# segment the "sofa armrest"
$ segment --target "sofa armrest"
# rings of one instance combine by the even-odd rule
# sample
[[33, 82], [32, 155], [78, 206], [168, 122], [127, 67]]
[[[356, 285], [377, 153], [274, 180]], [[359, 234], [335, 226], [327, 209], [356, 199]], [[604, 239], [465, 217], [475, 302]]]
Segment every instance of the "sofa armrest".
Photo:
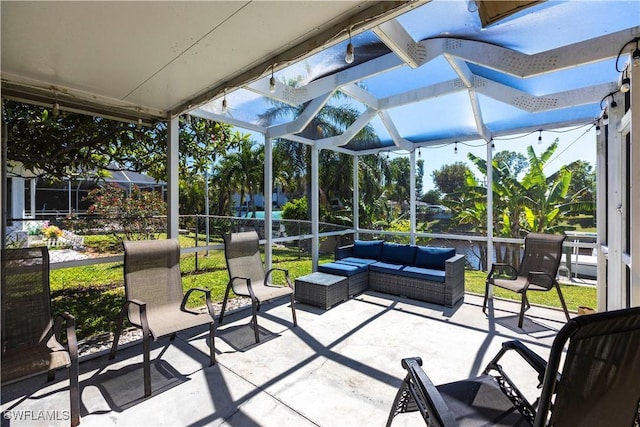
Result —
[[465, 256], [462, 254], [456, 254], [456, 255], [446, 260], [445, 265], [445, 305], [450, 307], [454, 305], [463, 298], [465, 286]]
[[350, 245], [343, 246], [339, 247], [336, 247], [335, 254], [335, 260], [337, 260], [352, 256], [353, 256], [353, 251], [354, 245], [352, 244]]

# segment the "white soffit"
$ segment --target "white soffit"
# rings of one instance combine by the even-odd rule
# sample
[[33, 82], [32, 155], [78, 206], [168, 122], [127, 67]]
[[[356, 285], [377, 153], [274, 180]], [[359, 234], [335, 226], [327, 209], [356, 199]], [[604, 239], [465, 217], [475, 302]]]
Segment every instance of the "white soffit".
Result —
[[316, 1], [214, 1], [197, 2], [163, 1], [114, 2], [106, 1], [1, 1], [2, 61], [3, 93], [37, 93], [43, 101], [60, 98], [62, 107], [65, 100], [99, 104], [114, 109], [128, 109], [146, 117], [167, 117], [187, 108], [189, 101], [205, 102], [210, 90], [222, 87], [248, 72], [266, 73], [272, 58], [279, 56], [282, 62], [290, 50], [296, 57], [307, 53], [302, 47], [334, 42], [327, 37], [327, 30], [338, 32], [336, 40], [343, 39], [340, 28], [349, 23], [351, 18], [361, 20], [371, 14], [370, 19], [381, 19], [380, 15], [390, 11], [392, 16], [406, 7], [414, 7], [410, 2]]

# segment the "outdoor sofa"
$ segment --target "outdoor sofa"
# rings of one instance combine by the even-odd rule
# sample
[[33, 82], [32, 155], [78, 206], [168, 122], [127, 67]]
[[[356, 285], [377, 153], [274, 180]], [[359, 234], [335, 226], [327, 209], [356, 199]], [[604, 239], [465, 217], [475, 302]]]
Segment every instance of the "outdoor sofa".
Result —
[[319, 265], [318, 271], [347, 277], [349, 281], [349, 297], [368, 289], [451, 307], [462, 301], [464, 296], [464, 282], [465, 262], [464, 255], [455, 253], [455, 249], [435, 247], [397, 244], [380, 240], [366, 241], [356, 240], [354, 244], [337, 248], [334, 262]]

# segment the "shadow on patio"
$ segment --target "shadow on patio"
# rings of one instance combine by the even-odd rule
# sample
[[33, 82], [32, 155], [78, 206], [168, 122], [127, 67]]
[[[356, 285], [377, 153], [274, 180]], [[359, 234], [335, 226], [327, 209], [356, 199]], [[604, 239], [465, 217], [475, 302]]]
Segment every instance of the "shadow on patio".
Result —
[[[482, 297], [466, 294], [464, 303], [453, 309], [373, 292], [366, 292], [327, 311], [297, 303], [299, 327], [291, 328], [288, 302], [264, 305], [261, 321], [262, 342], [254, 344], [249, 323], [250, 311], [242, 310], [232, 313], [218, 331], [216, 339], [217, 365], [209, 368], [204, 329], [178, 335], [176, 340], [161, 339], [152, 346], [152, 397], [144, 399], [140, 341], [121, 350], [110, 365], [106, 353], [82, 362], [80, 379], [82, 414], [81, 425], [271, 426], [335, 426], [384, 425], [397, 389], [405, 373], [400, 364], [402, 357], [421, 356], [432, 379], [437, 384], [480, 372], [505, 340], [519, 338], [546, 359], [555, 333], [565, 324], [562, 311], [533, 307], [527, 313], [523, 329], [516, 328], [519, 303], [495, 300], [486, 316], [481, 312]], [[3, 387], [2, 394], [3, 426], [38, 425], [68, 425], [63, 413], [68, 407], [68, 380], [61, 374], [54, 384], [46, 384], [44, 375]], [[530, 398], [536, 395], [536, 376], [516, 359], [506, 359], [504, 365], [514, 364], [509, 372]], [[415, 422], [414, 414], [395, 418], [394, 426]]]

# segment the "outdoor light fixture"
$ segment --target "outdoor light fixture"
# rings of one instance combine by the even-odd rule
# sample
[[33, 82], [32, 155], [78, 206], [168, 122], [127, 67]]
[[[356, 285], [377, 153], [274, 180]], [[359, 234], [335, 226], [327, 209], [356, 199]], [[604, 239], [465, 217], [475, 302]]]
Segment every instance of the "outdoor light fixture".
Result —
[[226, 97], [226, 90], [224, 91], [224, 95], [223, 97], [221, 110], [222, 114], [226, 114], [228, 109]]
[[269, 82], [269, 89], [270, 93], [274, 93], [276, 89], [276, 82], [274, 76], [274, 65], [272, 65], [271, 74], [271, 76]]
[[538, 138], [538, 144], [542, 144], [542, 130], [538, 131], [540, 132]]
[[601, 129], [599, 125], [596, 125], [595, 130], [596, 135], [598, 135], [598, 137], [601, 133]]
[[419, 147], [418, 152], [418, 157], [421, 158], [421, 147]]
[[454, 147], [454, 154], [457, 154], [458, 153], [458, 149], [457, 145], [458, 143], [456, 140]]
[[468, 12], [473, 13], [478, 11], [478, 6], [475, 0], [469, 0], [467, 3], [467, 8]]
[[355, 59], [354, 51], [354, 47], [352, 43], [351, 36], [351, 26], [348, 31], [349, 33], [349, 42], [346, 49], [345, 60], [346, 63], [349, 64], [353, 63]]
[[627, 72], [627, 68], [625, 68], [624, 72], [624, 76], [621, 82], [620, 90], [623, 94], [629, 92], [630, 88], [630, 79], [628, 76]]
[[605, 112], [603, 116], [603, 120], [602, 121], [604, 125], [609, 125], [609, 118], [607, 113]]
[[640, 65], [640, 50], [638, 42], [640, 39], [640, 38], [637, 38], [635, 39], [636, 47], [632, 54], [632, 58], [633, 66], [637, 66]]
[[615, 109], [617, 106], [617, 102], [615, 100], [613, 95], [611, 95], [611, 100], [610, 107], [611, 109]]

